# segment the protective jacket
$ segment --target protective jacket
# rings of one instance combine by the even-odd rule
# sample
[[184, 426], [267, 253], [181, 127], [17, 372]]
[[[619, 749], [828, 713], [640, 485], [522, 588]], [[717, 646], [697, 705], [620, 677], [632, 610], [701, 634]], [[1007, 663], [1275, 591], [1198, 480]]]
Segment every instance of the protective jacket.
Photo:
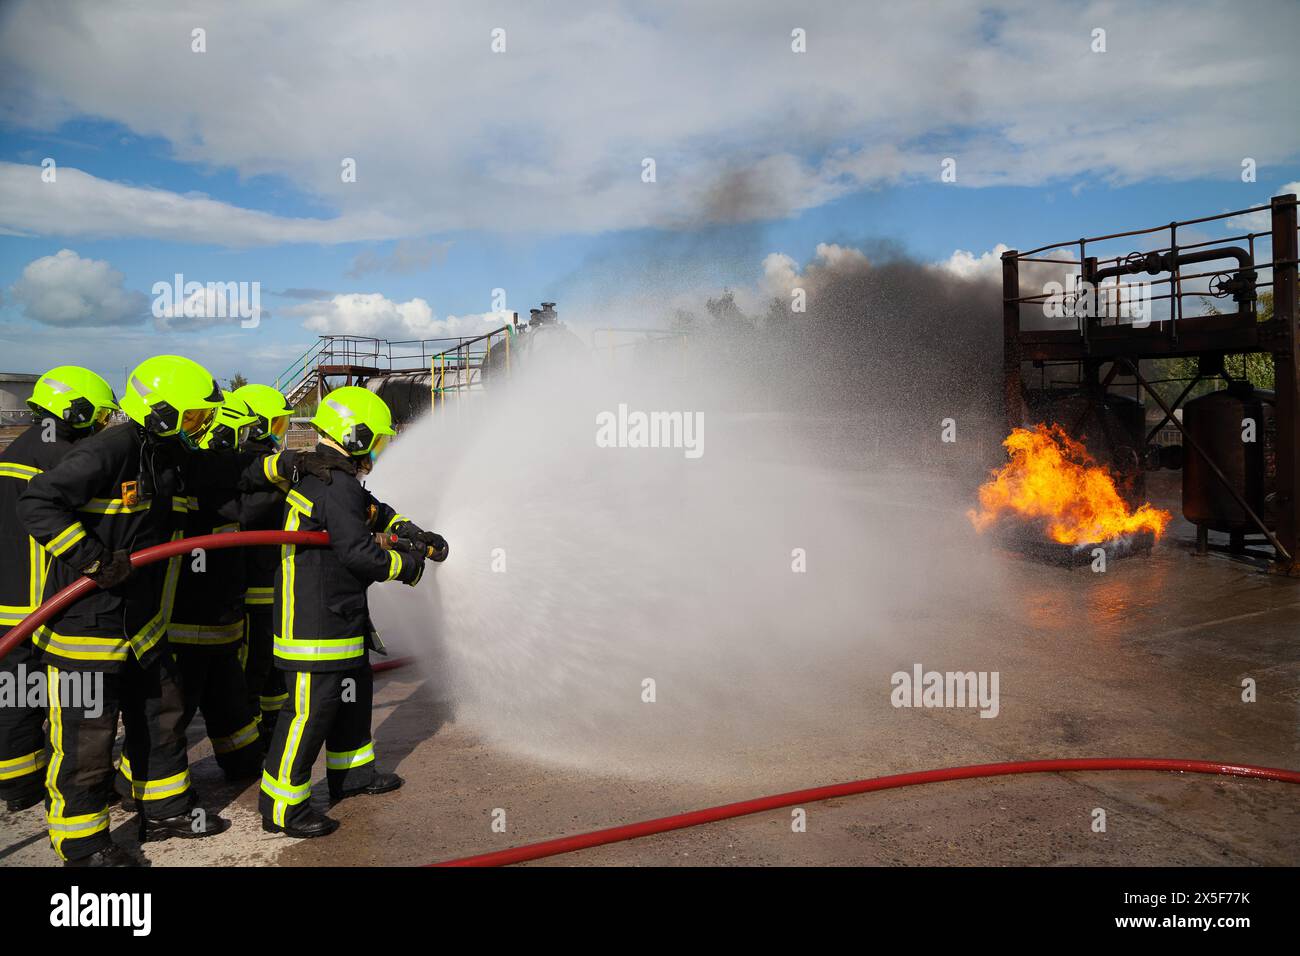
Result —
[[[373, 536], [407, 519], [373, 497], [354, 475], [335, 470], [329, 483], [310, 475], [288, 492], [284, 531], [328, 531], [331, 540], [329, 548], [283, 546], [277, 574], [273, 612], [275, 661], [280, 669], [298, 671], [335, 671], [353, 668], [364, 662], [368, 649], [374, 645], [366, 591], [372, 583], [395, 579], [414, 586], [423, 570], [423, 559], [407, 553], [383, 549]], [[347, 457], [323, 443], [315, 451]]]
[[[112, 427], [79, 442], [55, 467], [31, 478], [18, 501], [19, 515], [29, 534], [52, 556], [43, 590], [45, 599], [79, 578], [95, 560], [105, 564], [116, 550], [132, 552], [182, 536], [190, 496], [213, 488], [268, 487], [289, 477], [293, 457], [270, 456], [243, 469], [234, 452], [188, 452], [176, 441], [155, 439], [133, 424]], [[180, 558], [140, 568], [123, 583], [111, 589], [94, 591], [50, 619], [32, 637], [44, 660], [67, 670], [101, 670], [116, 674], [130, 655], [147, 667], [160, 651], [173, 604]]]
[[74, 428], [59, 419], [47, 418], [36, 423], [16, 437], [0, 455], [0, 569], [0, 632], [16, 625], [39, 606], [42, 600], [49, 555], [28, 532], [18, 515], [18, 499], [32, 478], [55, 466], [74, 446], [74, 442], [91, 434]]

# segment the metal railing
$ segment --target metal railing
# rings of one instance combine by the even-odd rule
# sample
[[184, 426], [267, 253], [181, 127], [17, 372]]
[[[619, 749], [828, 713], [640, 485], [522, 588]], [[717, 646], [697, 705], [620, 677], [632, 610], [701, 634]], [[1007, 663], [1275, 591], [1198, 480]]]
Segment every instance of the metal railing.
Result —
[[502, 371], [508, 376], [511, 370], [511, 343], [517, 331], [514, 325], [508, 324], [481, 335], [457, 339], [454, 344], [429, 355], [425, 366], [431, 375], [431, 409], [437, 411], [444, 408], [450, 394], [458, 401], [463, 394], [480, 390], [484, 387], [483, 375], [484, 365], [495, 347], [503, 348]]
[[274, 387], [290, 395], [294, 394], [304, 382], [323, 368], [348, 368], [382, 374], [394, 372], [430, 370], [437, 357], [459, 352], [464, 354], [466, 349], [499, 334], [511, 326], [504, 326], [483, 335], [458, 337], [452, 336], [426, 339], [394, 340], [352, 335], [323, 335], [274, 380]]
[[[1184, 301], [1188, 298], [1206, 300], [1232, 295], [1239, 306], [1232, 314], [1254, 320], [1257, 316], [1257, 291], [1273, 288], [1272, 268], [1296, 263], [1294, 259], [1272, 260], [1259, 262], [1260, 245], [1272, 246], [1272, 228], [1242, 232], [1215, 239], [1178, 243], [1179, 232], [1190, 226], [1271, 212], [1273, 205], [1262, 205], [1157, 226], [1046, 244], [1026, 251], [1010, 251], [1002, 257], [1020, 266], [1064, 266], [1086, 281], [1090, 274], [1114, 278], [1114, 284], [1101, 283], [1106, 288], [1124, 289], [1116, 274], [1135, 275], [1146, 270], [1148, 263], [1160, 271], [1142, 276], [1152, 292], [1142, 297], [1146, 303], [1168, 302], [1168, 315], [1162, 320], [1149, 315], [1151, 323], [1169, 321], [1171, 334], [1176, 336], [1179, 320], [1217, 314], [1213, 309], [1192, 313], [1185, 310]], [[1155, 236], [1165, 233], [1168, 241], [1136, 251], [1102, 257], [1089, 255], [1099, 244], [1137, 237]], [[1222, 252], [1221, 259], [1238, 259], [1233, 267], [1186, 272], [1182, 268], [1179, 257], [1199, 258], [1211, 252]], [[1046, 290], [1026, 295], [1017, 286], [1014, 296], [1004, 289], [1004, 301], [1008, 304], [1045, 306], [1060, 294]], [[1075, 315], [1077, 332], [1086, 339], [1088, 335], [1087, 325], [1103, 316], [1086, 314]], [[1058, 252], [1077, 249], [1077, 258], [1039, 257], [1043, 252]], [[1234, 282], [1235, 275], [1253, 272], [1245, 281]], [[1198, 280], [1210, 279], [1205, 288], [1194, 288]], [[1066, 306], [1071, 305], [1069, 292], [1065, 294]], [[1124, 306], [1122, 292], [1117, 305]]]

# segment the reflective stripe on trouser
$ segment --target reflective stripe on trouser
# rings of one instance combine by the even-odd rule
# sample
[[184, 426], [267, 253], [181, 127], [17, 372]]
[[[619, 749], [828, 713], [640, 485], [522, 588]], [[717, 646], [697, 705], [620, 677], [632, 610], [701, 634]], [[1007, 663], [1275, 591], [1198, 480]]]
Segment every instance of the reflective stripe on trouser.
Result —
[[135, 780], [129, 758], [125, 753], [121, 758], [119, 772], [130, 785], [131, 796], [136, 800], [163, 800], [183, 792], [191, 785], [189, 769], [162, 779]]
[[326, 765], [328, 770], [346, 770], [362, 766], [375, 760], [375, 755], [373, 742], [369, 742], [362, 747], [352, 751], [344, 752], [336, 752], [326, 748]]
[[218, 650], [177, 645], [173, 648], [181, 679], [184, 703], [182, 727], [187, 729], [197, 710], [202, 715], [206, 731], [212, 743], [218, 765], [229, 771], [245, 771], [261, 763], [260, 739], [257, 729], [258, 711], [249, 698], [243, 669], [234, 647]]
[[139, 688], [123, 697], [122, 715], [126, 738], [116, 783], [119, 794], [134, 797], [147, 817], [158, 819], [184, 814], [195, 802], [190, 779], [184, 731], [184, 700], [177, 666], [169, 654], [163, 654], [154, 664], [140, 672]]
[[[324, 746], [327, 753], [327, 775], [331, 789], [352, 789], [366, 786], [375, 775], [370, 723], [373, 691], [373, 675], [368, 661], [361, 666], [344, 671], [315, 673], [291, 670], [284, 674], [290, 698], [277, 723], [266, 759], [259, 805], [264, 818], [280, 826], [291, 825], [308, 811], [312, 767]], [[331, 761], [348, 765], [335, 767]]]
[[[87, 713], [86, 708], [64, 707], [56, 693], [49, 702], [50, 761], [46, 769], [46, 812], [51, 844], [61, 859], [81, 859], [109, 845], [108, 822], [108, 805], [113, 779], [112, 752], [125, 680], [122, 674], [105, 674], [102, 705]], [[45, 676], [50, 686], [57, 686], [59, 669], [48, 665]]]
[[[44, 786], [44, 770], [48, 763], [44, 726], [46, 714], [43, 707], [20, 706], [18, 700], [0, 705], [0, 799], [17, 800], [41, 794]], [[6, 672], [16, 683], [21, 663], [28, 678], [38, 673], [44, 676], [42, 666], [34, 661], [30, 644], [24, 643], [16, 648], [0, 664], [0, 672]]]

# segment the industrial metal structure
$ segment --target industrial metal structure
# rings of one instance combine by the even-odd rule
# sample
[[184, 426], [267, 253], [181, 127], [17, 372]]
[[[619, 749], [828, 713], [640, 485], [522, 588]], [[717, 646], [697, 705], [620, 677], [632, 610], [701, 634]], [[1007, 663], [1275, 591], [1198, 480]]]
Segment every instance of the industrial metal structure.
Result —
[[[1297, 196], [1283, 195], [1262, 206], [1154, 227], [1046, 245], [1024, 252], [1003, 252], [1004, 405], [1010, 428], [1048, 416], [1101, 452], [1120, 473], [1140, 478], [1141, 469], [1184, 465], [1183, 514], [1198, 527], [1198, 551], [1207, 549], [1209, 530], [1229, 532], [1233, 551], [1244, 550], [1247, 533], [1263, 536], [1274, 570], [1300, 576], [1300, 332], [1297, 328]], [[1171, 358], [1195, 358], [1196, 370], [1173, 403], [1162, 397], [1142, 363]], [[1272, 357], [1275, 391], [1259, 389], [1225, 371], [1224, 356], [1262, 354]], [[1064, 365], [1077, 369], [1067, 412], [1061, 412], [1059, 382], [1048, 383], [1047, 371]], [[1021, 281], [1036, 269], [1039, 274], [1070, 275], [1080, 280], [1072, 293], [1053, 280], [1026, 294]], [[1182, 436], [1182, 456], [1157, 449], [1154, 438], [1171, 424]], [[1132, 405], [1145, 392], [1164, 415], [1152, 429]], [[1218, 379], [1228, 382], [1228, 389], [1183, 404], [1199, 382]], [[1273, 317], [1261, 322], [1258, 291], [1272, 288]], [[1203, 238], [1210, 222], [1236, 233], [1216, 240]], [[1232, 310], [1194, 306], [1214, 298], [1231, 302]], [[1110, 254], [1116, 243], [1145, 246], [1141, 251]], [[1042, 317], [1064, 315], [1073, 327], [1054, 327]], [[1146, 308], [1138, 319], [1124, 306], [1141, 298]], [[1132, 399], [1111, 390], [1125, 380], [1133, 386]], [[1121, 281], [1140, 274], [1145, 280], [1140, 290]], [[1029, 368], [1043, 371], [1036, 386]]]
[[315, 400], [334, 387], [345, 385], [369, 386], [372, 381], [390, 376], [416, 373], [436, 376], [435, 388], [440, 391], [469, 387], [481, 378], [475, 374], [493, 344], [502, 342], [517, 329], [512, 322], [479, 336], [393, 341], [379, 338], [347, 335], [325, 335], [276, 378], [273, 386], [283, 391], [294, 406]]
[[33, 386], [40, 376], [36, 374], [20, 373], [0, 373], [0, 426], [26, 425], [29, 421], [30, 411], [26, 403], [32, 392]]
[[568, 349], [579, 341], [559, 322], [554, 302], [544, 302], [539, 309], [531, 309], [529, 321], [520, 325], [518, 313], [512, 313], [509, 323], [476, 336], [394, 341], [379, 338], [347, 335], [324, 335], [273, 382], [296, 408], [317, 403], [328, 390], [343, 385], [360, 385], [384, 397], [399, 424], [406, 424], [430, 409], [437, 410], [483, 389], [492, 380], [510, 374], [513, 354], [520, 358], [553, 348]]

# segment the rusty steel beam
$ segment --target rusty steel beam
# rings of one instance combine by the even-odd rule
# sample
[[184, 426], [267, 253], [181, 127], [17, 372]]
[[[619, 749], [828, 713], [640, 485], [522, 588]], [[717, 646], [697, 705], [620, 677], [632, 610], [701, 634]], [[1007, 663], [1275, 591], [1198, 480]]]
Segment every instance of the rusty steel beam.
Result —
[[[1273, 197], [1271, 204], [1272, 230], [1272, 256], [1274, 263], [1274, 313], [1270, 333], [1275, 369], [1276, 413], [1278, 424], [1277, 457], [1278, 536], [1292, 555], [1300, 553], [1300, 329], [1297, 325], [1297, 200], [1294, 194]], [[1300, 577], [1300, 567], [1293, 559], [1284, 570]]]
[[1008, 432], [1024, 423], [1026, 411], [1022, 396], [1022, 364], [1023, 354], [1021, 344], [1020, 320], [1019, 259], [1016, 250], [1007, 250], [1002, 254], [1003, 280], [1004, 385], [1003, 390], [1004, 407]]

